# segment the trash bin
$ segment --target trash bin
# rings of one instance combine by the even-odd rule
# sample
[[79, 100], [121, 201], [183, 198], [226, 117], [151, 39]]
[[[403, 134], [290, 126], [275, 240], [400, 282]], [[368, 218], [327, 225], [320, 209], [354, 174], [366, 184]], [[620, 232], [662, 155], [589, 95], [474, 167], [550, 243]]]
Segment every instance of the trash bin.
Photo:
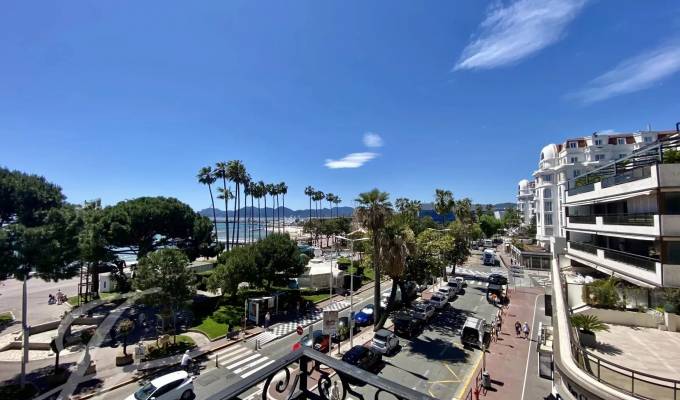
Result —
[[491, 384], [490, 373], [489, 375], [488, 371], [483, 371], [482, 374], [482, 387], [486, 389], [490, 389], [491, 388]]

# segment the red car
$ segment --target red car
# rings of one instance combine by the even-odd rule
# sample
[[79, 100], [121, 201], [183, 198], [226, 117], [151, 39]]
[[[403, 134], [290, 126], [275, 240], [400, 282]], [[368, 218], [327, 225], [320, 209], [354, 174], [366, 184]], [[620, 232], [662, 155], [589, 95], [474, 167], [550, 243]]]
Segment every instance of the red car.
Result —
[[324, 335], [321, 330], [314, 330], [311, 335], [309, 334], [305, 335], [296, 343], [292, 346], [292, 350], [295, 351], [303, 346], [312, 348], [323, 353], [327, 353], [329, 351], [330, 343], [330, 339], [329, 335]]

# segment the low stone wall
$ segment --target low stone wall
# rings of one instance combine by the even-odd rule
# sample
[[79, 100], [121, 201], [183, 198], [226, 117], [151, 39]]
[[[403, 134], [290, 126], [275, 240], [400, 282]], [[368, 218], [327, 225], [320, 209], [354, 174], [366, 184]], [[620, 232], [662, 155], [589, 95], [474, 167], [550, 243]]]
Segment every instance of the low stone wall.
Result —
[[659, 320], [653, 315], [648, 313], [626, 311], [621, 311], [608, 309], [594, 308], [584, 308], [579, 313], [594, 315], [604, 322], [618, 325], [643, 327], [652, 328], [656, 328], [664, 322]]

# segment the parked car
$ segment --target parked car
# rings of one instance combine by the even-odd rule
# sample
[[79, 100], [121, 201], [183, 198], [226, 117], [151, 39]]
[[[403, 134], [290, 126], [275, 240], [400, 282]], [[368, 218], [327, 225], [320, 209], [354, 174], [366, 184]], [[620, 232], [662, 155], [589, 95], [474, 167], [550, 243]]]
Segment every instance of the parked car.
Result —
[[493, 284], [500, 285], [507, 285], [508, 281], [507, 277], [503, 275], [499, 274], [490, 274], [488, 278], [488, 282]]
[[418, 293], [422, 293], [424, 291], [428, 288], [428, 285], [426, 284], [420, 284], [418, 285], [417, 286], [417, 291]]
[[486, 347], [488, 348], [491, 338], [490, 332], [485, 320], [473, 317], [467, 317], [461, 333], [461, 341], [464, 346], [475, 347], [481, 348]]
[[[342, 358], [342, 361], [355, 366], [366, 371], [375, 372], [375, 371], [382, 361], [382, 354], [374, 351], [372, 349], [358, 345], [353, 347], [344, 354]], [[359, 381], [351, 376], [347, 376], [348, 380], [351, 384]]]
[[292, 349], [295, 351], [296, 350], [303, 346], [312, 348], [323, 353], [328, 352], [330, 347], [330, 340], [329, 335], [324, 335], [321, 330], [314, 330], [311, 334], [307, 334], [302, 337], [298, 342], [294, 344]]
[[420, 302], [413, 304], [412, 309], [414, 318], [419, 319], [425, 321], [429, 320], [434, 314], [436, 308], [432, 305], [424, 302]]
[[431, 296], [431, 297], [428, 301], [431, 305], [435, 307], [435, 309], [441, 309], [447, 307], [449, 304], [448, 299], [444, 294], [436, 293]]
[[457, 295], [461, 290], [462, 292], [462, 283], [461, 283], [454, 278], [450, 278], [447, 283], [448, 287], [453, 288], [453, 292]]
[[448, 301], [450, 301], [454, 299], [456, 295], [457, 291], [457, 288], [452, 287], [448, 286], [443, 286], [438, 289], [438, 293], [439, 293], [446, 297]]
[[386, 329], [380, 329], [374, 333], [374, 335], [371, 346], [371, 349], [376, 352], [383, 354], [390, 354], [396, 350], [399, 345], [399, 341], [397, 336], [393, 332]]
[[[394, 324], [394, 333], [400, 336], [411, 338], [418, 335], [421, 331], [424, 325], [423, 320], [415, 317], [413, 313], [403, 312], [398, 314], [393, 318]], [[428, 307], [433, 308], [430, 304]]]
[[[381, 298], [380, 307], [384, 309], [386, 309], [391, 293], [391, 289], [383, 292], [382, 291]], [[402, 301], [402, 296], [401, 289], [398, 285], [395, 292], [394, 303], [399, 305]]]
[[[331, 336], [332, 342], [338, 342], [346, 340], [349, 337], [350, 329], [349, 317], [339, 317], [338, 322], [336, 328], [336, 333]], [[356, 333], [356, 324], [352, 324], [352, 328], [354, 328]]]
[[374, 304], [369, 304], [360, 310], [355, 316], [355, 321], [358, 326], [366, 326], [372, 324], [374, 321]]
[[194, 398], [194, 388], [193, 383], [194, 377], [190, 376], [186, 371], [177, 371], [162, 376], [151, 381], [140, 388], [133, 394], [127, 397], [126, 400], [148, 400], [152, 399], [159, 400], [189, 400]]
[[460, 282], [461, 286], [461, 288], [467, 287], [467, 284], [464, 278], [459, 276], [458, 276], [454, 278], [456, 281]]

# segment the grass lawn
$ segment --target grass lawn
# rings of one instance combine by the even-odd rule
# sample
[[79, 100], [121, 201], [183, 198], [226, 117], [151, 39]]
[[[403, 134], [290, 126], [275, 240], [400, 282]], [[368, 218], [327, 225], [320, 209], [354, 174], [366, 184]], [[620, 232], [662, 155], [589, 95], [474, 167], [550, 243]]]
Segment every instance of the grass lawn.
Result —
[[184, 335], [177, 335], [176, 338], [176, 340], [178, 344], [182, 343], [186, 345], [186, 346], [193, 347], [196, 345], [194, 341], [191, 337]]
[[228, 325], [225, 323], [220, 323], [216, 321], [211, 317], [207, 317], [198, 325], [191, 328], [201, 332], [208, 336], [211, 340], [221, 336], [225, 335], [228, 329]]
[[303, 295], [302, 298], [308, 301], [315, 302], [313, 303], [319, 302], [325, 300], [329, 298], [329, 294], [316, 294], [312, 295]]
[[[117, 296], [121, 295], [123, 293], [117, 292], [101, 292], [103, 293], [99, 293], [100, 299], [106, 301]], [[68, 302], [71, 306], [76, 307], [78, 306], [78, 295], [74, 295], [76, 296], [71, 296], [68, 300]]]

